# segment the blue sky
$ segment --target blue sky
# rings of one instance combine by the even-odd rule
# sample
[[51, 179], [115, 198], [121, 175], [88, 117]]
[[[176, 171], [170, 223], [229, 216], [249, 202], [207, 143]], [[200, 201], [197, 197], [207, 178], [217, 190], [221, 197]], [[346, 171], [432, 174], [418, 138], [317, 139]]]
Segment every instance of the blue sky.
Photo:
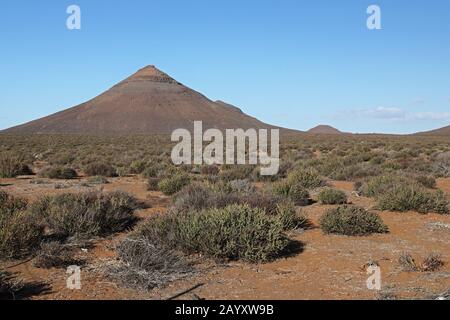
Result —
[[[0, 128], [6, 128], [71, 107], [94, 97], [145, 65], [153, 64], [186, 85], [213, 99], [220, 99], [240, 107], [246, 112], [264, 121], [287, 127], [305, 130], [319, 124], [329, 124], [346, 131], [368, 132], [408, 133], [450, 125], [450, 0], [386, 0], [317, 0], [313, 1], [291, 0], [144, 0], [100, 0], [42, 1], [2, 0], [0, 7], [0, 108]], [[82, 30], [66, 29], [67, 7], [72, 4], [80, 5], [82, 15]], [[367, 6], [377, 4], [381, 8], [382, 30], [367, 30]]]

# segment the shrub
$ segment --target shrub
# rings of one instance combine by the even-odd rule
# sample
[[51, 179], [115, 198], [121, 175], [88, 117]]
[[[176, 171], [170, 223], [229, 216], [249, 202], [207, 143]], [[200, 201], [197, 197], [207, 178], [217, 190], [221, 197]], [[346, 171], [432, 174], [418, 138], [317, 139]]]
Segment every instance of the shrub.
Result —
[[395, 186], [382, 195], [378, 197], [377, 206], [380, 210], [386, 210], [403, 212], [407, 211], [414, 210], [420, 213], [426, 213], [433, 212], [441, 214], [447, 214], [449, 211], [448, 206], [448, 202], [444, 193], [440, 190], [434, 193], [426, 191], [420, 186], [416, 184], [407, 185], [402, 184]]
[[229, 188], [230, 186], [231, 192], [235, 192], [244, 195], [248, 195], [256, 192], [256, 189], [252, 182], [248, 180], [233, 180], [228, 183]]
[[13, 178], [20, 175], [27, 175], [32, 174], [31, 169], [25, 163], [24, 158], [18, 155], [8, 152], [0, 152], [0, 178]]
[[133, 174], [140, 174], [146, 169], [146, 165], [147, 165], [146, 161], [140, 160], [134, 160], [130, 165], [129, 172]]
[[338, 234], [352, 236], [362, 236], [374, 233], [385, 233], [389, 230], [382, 221], [378, 214], [370, 212], [360, 207], [344, 205], [328, 210], [320, 219], [320, 225], [323, 231], [327, 234]]
[[171, 214], [150, 219], [140, 231], [141, 236], [154, 241], [162, 242], [170, 247], [176, 247], [187, 252], [198, 252], [217, 259], [242, 260], [253, 262], [263, 262], [271, 260], [279, 256], [289, 243], [283, 231], [283, 225], [279, 218], [268, 216], [260, 209], [252, 208], [247, 205], [232, 205], [221, 209], [208, 209], [200, 212], [194, 211], [184, 214]]
[[376, 198], [386, 193], [397, 185], [402, 184], [407, 184], [412, 183], [407, 178], [396, 176], [378, 176], [380, 177], [375, 177], [361, 184], [358, 191], [363, 195], [368, 197], [372, 197]]
[[39, 244], [44, 234], [44, 229], [36, 218], [26, 210], [27, 205], [26, 201], [19, 198], [15, 198], [4, 192], [0, 191], [0, 259], [6, 260], [22, 258], [32, 253]]
[[326, 188], [320, 192], [318, 196], [319, 201], [323, 204], [329, 205], [342, 204], [346, 204], [347, 202], [347, 197], [346, 193], [340, 190], [338, 190], [330, 188]]
[[436, 156], [433, 162], [433, 167], [434, 173], [441, 177], [445, 178], [450, 177], [450, 152], [444, 152], [446, 153], [441, 153]]
[[410, 272], [418, 271], [419, 269], [413, 257], [408, 253], [405, 253], [401, 254], [398, 260], [398, 262], [403, 271]]
[[284, 179], [274, 184], [272, 190], [274, 194], [284, 197], [293, 201], [295, 205], [302, 206], [309, 204], [309, 192], [300, 184], [296, 182], [289, 180]]
[[89, 176], [97, 176], [112, 177], [116, 177], [117, 175], [116, 169], [112, 166], [112, 165], [104, 163], [96, 162], [95, 163], [91, 163], [86, 166], [84, 170], [85, 174]]
[[426, 257], [422, 263], [421, 268], [422, 272], [434, 272], [440, 270], [445, 264], [440, 254], [431, 254]]
[[293, 184], [298, 185], [306, 189], [312, 189], [320, 187], [325, 185], [325, 181], [323, 180], [315, 169], [307, 168], [309, 169], [302, 168], [298, 168], [288, 175], [288, 181]]
[[415, 178], [416, 181], [423, 186], [431, 189], [436, 188], [436, 180], [434, 177], [430, 176], [420, 175]]
[[150, 191], [158, 191], [158, 185], [161, 179], [157, 178], [148, 178], [147, 183], [147, 190]]
[[55, 179], [73, 179], [77, 177], [77, 174], [75, 170], [71, 168], [54, 166], [53, 167], [49, 167], [45, 168], [39, 172], [38, 176], [42, 178]]
[[181, 174], [176, 174], [174, 176], [162, 179], [158, 184], [158, 189], [164, 193], [166, 195], [173, 195], [178, 192], [184, 187], [190, 183], [190, 180], [188, 176]]
[[97, 185], [108, 184], [109, 182], [107, 178], [102, 176], [92, 176], [94, 177], [90, 177], [87, 181], [88, 184]]
[[224, 170], [221, 171], [220, 174], [221, 179], [225, 181], [242, 180], [249, 179], [251, 176], [255, 167], [256, 166], [248, 165], [234, 165], [232, 166], [224, 166]]
[[52, 268], [64, 268], [73, 265], [79, 264], [80, 261], [74, 258], [74, 253], [72, 249], [67, 246], [62, 244], [58, 242], [45, 242], [41, 244], [41, 247], [36, 256], [33, 262], [33, 266], [39, 268], [43, 268], [47, 269]]
[[390, 176], [383, 176], [374, 178], [363, 184], [360, 188], [361, 194], [377, 199], [377, 205], [380, 210], [387, 210], [404, 212], [411, 210], [415, 210], [421, 213], [437, 212], [435, 213], [445, 214], [449, 212], [448, 203], [445, 195], [442, 191], [430, 192], [417, 182], [406, 177]]
[[431, 254], [426, 257], [420, 265], [418, 265], [412, 255], [408, 253], [404, 253], [399, 257], [398, 262], [401, 267], [403, 271], [410, 272], [414, 272], [418, 271], [425, 272], [434, 272], [439, 270], [445, 264], [442, 260], [441, 255], [437, 254]]
[[202, 166], [200, 170], [201, 174], [206, 175], [215, 175], [219, 174], [220, 170], [219, 167], [212, 165], [204, 165], [206, 166]]
[[108, 235], [123, 230], [136, 220], [133, 215], [134, 210], [138, 208], [138, 204], [134, 198], [123, 192], [115, 192], [107, 194], [92, 192], [94, 193], [73, 194], [67, 193], [49, 197], [42, 198], [31, 205], [31, 211], [37, 216], [42, 217], [51, 230], [58, 235], [62, 237], [69, 237], [73, 236], [86, 237]]
[[165, 167], [163, 164], [159, 163], [149, 163], [147, 165], [142, 173], [143, 177], [148, 178], [159, 178], [164, 173], [164, 169]]
[[174, 207], [177, 212], [200, 211], [204, 209], [218, 206], [220, 203], [217, 199], [217, 195], [211, 190], [205, 187], [205, 185], [198, 183], [193, 183], [185, 188], [179, 193], [176, 196], [174, 200]]
[[281, 222], [283, 227], [283, 230], [288, 231], [297, 229], [301, 228], [305, 228], [309, 227], [309, 222], [307, 218], [302, 214], [298, 213], [294, 205], [290, 202], [280, 203], [277, 207], [277, 215]]
[[193, 273], [194, 271], [192, 264], [185, 260], [184, 257], [165, 247], [155, 243], [143, 237], [128, 237], [119, 244], [116, 249], [120, 264], [110, 268], [109, 273], [110, 277], [120, 281], [128, 287], [138, 289], [149, 290], [156, 287], [160, 288], [165, 286], [170, 282], [184, 277]]

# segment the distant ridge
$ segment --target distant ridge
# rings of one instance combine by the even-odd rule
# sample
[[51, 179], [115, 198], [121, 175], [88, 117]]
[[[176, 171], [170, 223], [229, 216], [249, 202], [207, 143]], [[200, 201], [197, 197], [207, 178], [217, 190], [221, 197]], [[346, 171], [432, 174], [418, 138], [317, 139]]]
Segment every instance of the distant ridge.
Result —
[[82, 104], [46, 117], [2, 131], [4, 133], [64, 133], [87, 134], [167, 134], [178, 128], [193, 129], [193, 121], [203, 121], [203, 128], [212, 128], [225, 129], [229, 128], [256, 129], [265, 128], [270, 129], [276, 127], [262, 122], [244, 113], [241, 109], [221, 101], [214, 102], [203, 95], [185, 86], [154, 66], [150, 65], [138, 71], [134, 74], [93, 99]]
[[443, 136], [450, 136], [450, 126], [446, 126], [446, 127], [441, 128], [429, 131], [416, 133], [415, 135], [426, 135]]
[[307, 131], [308, 133], [315, 134], [330, 134], [337, 135], [342, 134], [344, 133], [335, 128], [331, 126], [327, 125], [319, 125]]

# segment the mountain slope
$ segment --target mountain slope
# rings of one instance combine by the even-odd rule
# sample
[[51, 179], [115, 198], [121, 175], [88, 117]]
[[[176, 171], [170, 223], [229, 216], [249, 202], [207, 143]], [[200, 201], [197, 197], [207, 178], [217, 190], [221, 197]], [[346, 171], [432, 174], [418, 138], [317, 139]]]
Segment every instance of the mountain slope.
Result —
[[416, 133], [416, 135], [427, 135], [444, 136], [450, 136], [450, 126], [448, 126], [438, 129], [425, 132]]
[[203, 121], [203, 127], [223, 129], [230, 128], [275, 128], [245, 114], [239, 109], [220, 101], [214, 102], [197, 92], [183, 85], [153, 66], [147, 66], [95, 98], [82, 104], [43, 118], [5, 130], [4, 133], [72, 133], [105, 134], [162, 134], [169, 133], [178, 128], [192, 129], [194, 121]]

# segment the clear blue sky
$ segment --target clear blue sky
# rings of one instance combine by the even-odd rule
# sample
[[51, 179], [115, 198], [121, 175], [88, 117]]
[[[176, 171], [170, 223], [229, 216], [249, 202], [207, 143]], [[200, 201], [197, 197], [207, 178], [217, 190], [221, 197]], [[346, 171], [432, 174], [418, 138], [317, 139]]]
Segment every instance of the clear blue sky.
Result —
[[[450, 125], [450, 0], [369, 0], [314, 0], [178, 0], [94, 0], [48, 1], [2, 0], [0, 6], [0, 33], [1, 37], [0, 60], [0, 128], [7, 128], [78, 104], [92, 98], [145, 65], [153, 64], [183, 83], [213, 99], [220, 99], [240, 107], [246, 112], [270, 123], [304, 130], [321, 123], [330, 124], [342, 130], [357, 132], [376, 132], [407, 133]], [[82, 30], [72, 32], [66, 28], [66, 8], [72, 4], [80, 5], [82, 13]], [[366, 8], [372, 4], [380, 5], [382, 15], [382, 30], [371, 31], [366, 28]]]

